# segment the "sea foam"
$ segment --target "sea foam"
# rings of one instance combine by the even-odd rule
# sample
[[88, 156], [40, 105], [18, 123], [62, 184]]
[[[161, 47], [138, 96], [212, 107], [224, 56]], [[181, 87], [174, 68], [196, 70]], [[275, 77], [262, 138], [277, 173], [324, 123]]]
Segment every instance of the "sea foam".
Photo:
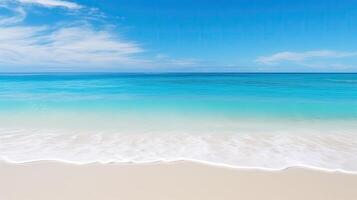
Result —
[[0, 139], [0, 159], [5, 161], [18, 163], [45, 160], [57, 160], [79, 164], [83, 164], [96, 162], [103, 163], [117, 162], [122, 163], [132, 162], [139, 163], [162, 161], [193, 160], [215, 164], [236, 167], [279, 169], [295, 166], [306, 166], [330, 170], [342, 170], [352, 172], [357, 172], [357, 135], [348, 133], [298, 133], [300, 134], [278, 132], [272, 133], [224, 133], [220, 134], [210, 133], [203, 133], [195, 134], [175, 131], [164, 133], [133, 133], [129, 134], [111, 133], [64, 133], [52, 130], [1, 130]]

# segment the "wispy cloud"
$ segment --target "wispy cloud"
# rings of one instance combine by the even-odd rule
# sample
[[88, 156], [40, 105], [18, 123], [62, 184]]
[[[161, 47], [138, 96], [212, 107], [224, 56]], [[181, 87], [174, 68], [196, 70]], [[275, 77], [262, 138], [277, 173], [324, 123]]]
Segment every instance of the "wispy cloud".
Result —
[[256, 62], [261, 63], [259, 64], [274, 65], [279, 64], [283, 62], [290, 62], [297, 63], [312, 59], [321, 58], [336, 58], [353, 57], [357, 56], [357, 52], [346, 52], [336, 51], [324, 50], [321, 50], [317, 51], [295, 52], [280, 52], [272, 55], [266, 56], [262, 56], [256, 59]]
[[173, 58], [165, 54], [157, 54], [154, 59], [150, 60], [148, 63], [159, 65], [164, 65], [173, 66], [171, 65], [178, 66], [192, 66], [197, 65], [202, 62], [198, 61], [200, 60], [189, 58]]
[[[0, 62], [2, 66], [16, 65], [17, 66], [32, 66], [47, 65], [45, 66], [62, 65], [79, 66], [83, 65], [87, 66], [120, 65], [127, 65], [138, 62], [133, 56], [143, 51], [139, 44], [124, 39], [109, 29], [94, 27], [88, 23], [83, 22], [72, 25], [56, 25], [34, 26], [27, 26], [20, 23], [26, 18], [26, 12], [23, 7], [17, 5], [13, 7], [2, 5], [3, 8], [13, 12], [13, 16], [0, 16]], [[35, 1], [52, 5], [64, 5], [69, 7], [73, 4], [58, 4], [65, 2], [53, 1]]]
[[[0, 7], [9, 11], [12, 15], [0, 16], [0, 70], [11, 67], [19, 68], [32, 67], [39, 69], [62, 69], [66, 70], [87, 69], [95, 69], [100, 70], [105, 68], [114, 69], [147, 68], [156, 68], [174, 66], [191, 66], [197, 64], [197, 60], [193, 59], [184, 59], [173, 58], [163, 55], [144, 59], [140, 58], [140, 53], [145, 51], [138, 43], [124, 38], [114, 30], [112, 26], [95, 26], [85, 17], [83, 17], [83, 10], [93, 10], [88, 14], [93, 17], [93, 12], [98, 14], [98, 10], [89, 8], [70, 1], [54, 0], [16, 0], [17, 4], [7, 0], [0, 2]], [[83, 7], [77, 14], [80, 19], [76, 22], [71, 22], [71, 24], [58, 22], [57, 23], [41, 25], [27, 25], [24, 21], [27, 15], [27, 4], [56, 8], [77, 9]]]
[[46, 27], [36, 27], [32, 26], [28, 27], [22, 26], [4, 27], [0, 27], [0, 63], [10, 65], [61, 65], [65, 64], [73, 66], [82, 65], [127, 64], [134, 62], [131, 56], [143, 51], [136, 43], [126, 41], [108, 31], [99, 31], [88, 25], [81, 25], [79, 26], [73, 26], [56, 28]]
[[0, 26], [9, 25], [15, 24], [20, 22], [24, 20], [26, 17], [26, 13], [24, 9], [20, 7], [12, 8], [10, 8], [5, 5], [0, 5], [3, 9], [8, 9], [12, 11], [13, 15], [11, 16], [0, 16]]
[[61, 0], [17, 0], [18, 2], [28, 4], [32, 4], [47, 7], [61, 7], [69, 9], [78, 9], [82, 8], [82, 6], [74, 2]]

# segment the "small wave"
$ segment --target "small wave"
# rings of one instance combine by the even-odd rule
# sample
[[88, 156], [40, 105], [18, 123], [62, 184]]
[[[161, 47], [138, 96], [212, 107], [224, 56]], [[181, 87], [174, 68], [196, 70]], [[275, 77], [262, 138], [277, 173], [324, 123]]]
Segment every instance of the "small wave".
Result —
[[135, 163], [172, 162], [182, 160], [196, 161], [216, 165], [237, 168], [250, 168], [270, 170], [279, 170], [291, 167], [299, 166], [326, 170], [331, 171], [357, 172], [357, 135], [349, 134], [305, 134], [299, 135], [279, 133], [267, 134], [195, 134], [180, 133], [154, 134], [68, 134], [31, 132], [31, 134], [18, 131], [0, 135], [0, 159], [8, 162], [19, 163], [46, 160], [60, 161], [78, 164], [99, 163]]

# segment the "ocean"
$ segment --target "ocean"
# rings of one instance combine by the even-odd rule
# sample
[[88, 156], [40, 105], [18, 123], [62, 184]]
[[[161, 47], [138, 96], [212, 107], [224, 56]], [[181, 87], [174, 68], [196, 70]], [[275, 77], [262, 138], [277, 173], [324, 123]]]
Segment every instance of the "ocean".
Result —
[[295, 166], [304, 166], [329, 170], [337, 170], [357, 172], [357, 74], [308, 73], [127, 73], [9, 73], [0, 75], [0, 160], [18, 163], [42, 160], [55, 160], [81, 164], [96, 162], [140, 163], [162, 161], [192, 160], [219, 165], [249, 168], [280, 169]]

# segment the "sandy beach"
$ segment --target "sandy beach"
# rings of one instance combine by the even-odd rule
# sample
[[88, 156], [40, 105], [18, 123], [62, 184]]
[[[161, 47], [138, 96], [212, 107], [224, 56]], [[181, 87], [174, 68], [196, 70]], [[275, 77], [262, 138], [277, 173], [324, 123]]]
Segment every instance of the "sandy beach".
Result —
[[23, 164], [0, 163], [0, 200], [7, 200], [87, 200], [116, 200], [120, 199], [131, 200], [145, 199], [149, 200], [202, 199], [208, 200], [213, 199], [278, 200], [302, 200], [355, 200], [357, 196], [357, 175], [300, 168], [292, 168], [280, 171], [270, 171], [250, 169], [236, 169], [206, 165], [206, 164], [187, 162], [141, 164], [99, 164], [77, 165], [54, 162], [34, 162]]

